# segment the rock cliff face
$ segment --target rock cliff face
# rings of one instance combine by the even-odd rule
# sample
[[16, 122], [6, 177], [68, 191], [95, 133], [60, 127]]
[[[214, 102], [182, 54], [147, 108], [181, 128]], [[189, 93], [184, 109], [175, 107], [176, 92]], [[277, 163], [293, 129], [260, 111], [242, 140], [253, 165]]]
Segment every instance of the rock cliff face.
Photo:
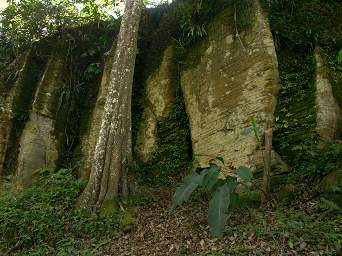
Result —
[[[234, 8], [229, 8], [216, 17], [209, 29], [206, 47], [197, 65], [182, 72], [181, 81], [186, 107], [190, 122], [193, 151], [196, 159], [200, 165], [207, 165], [210, 158], [220, 156], [236, 165], [246, 165], [254, 167], [257, 144], [253, 134], [246, 137], [241, 135], [242, 131], [251, 125], [250, 118], [254, 116], [257, 121], [257, 125], [262, 129], [272, 126], [278, 88], [278, 79], [277, 60], [272, 37], [267, 21], [258, 3], [255, 2], [254, 9], [255, 17], [251, 28], [238, 35], [234, 23]], [[202, 154], [210, 156], [198, 156]]]
[[51, 56], [47, 64], [44, 73], [40, 81], [34, 97], [32, 108], [29, 115], [29, 119], [26, 123], [19, 143], [19, 151], [17, 173], [17, 181], [19, 187], [28, 187], [31, 183], [34, 172], [42, 168], [53, 169], [56, 167], [56, 162], [58, 158], [57, 141], [54, 131], [56, 117], [58, 110], [60, 89], [63, 84], [63, 77], [65, 73], [63, 60], [61, 57]]
[[28, 68], [28, 58], [30, 54], [30, 51], [27, 51], [21, 56], [12, 64], [13, 68], [18, 70], [18, 76], [16, 81], [14, 85], [10, 88], [6, 88], [5, 78], [2, 76], [1, 85], [2, 89], [0, 99], [0, 160], [0, 175], [2, 174], [3, 164], [4, 164], [7, 146], [9, 139], [12, 126], [12, 120], [14, 117], [14, 107], [15, 109], [14, 98], [19, 97], [20, 93], [23, 89], [20, 85], [21, 80], [23, 80]]
[[[35, 44], [15, 60], [0, 76], [0, 176], [8, 175], [13, 176], [17, 188], [23, 188], [29, 186], [36, 177], [36, 173], [43, 169], [69, 168], [71, 170], [81, 162], [88, 163], [93, 148], [84, 146], [86, 142], [91, 145], [96, 139], [96, 131], [101, 110], [98, 106], [90, 111], [95, 104], [98, 90], [102, 88], [97, 101], [103, 101], [105, 85], [100, 86], [100, 79], [102, 72], [100, 68], [104, 53], [109, 49], [116, 31], [115, 27], [109, 28], [100, 24], [90, 24], [84, 27], [68, 31], [43, 40]], [[109, 77], [106, 71], [110, 70], [111, 63], [107, 63], [102, 85], [106, 83], [105, 79]], [[87, 177], [86, 171], [79, 171], [80, 176]], [[95, 118], [90, 117], [88, 113], [94, 113]]]
[[12, 147], [15, 155], [17, 151], [17, 134], [20, 133], [21, 129], [18, 124], [17, 120], [25, 118], [26, 113], [30, 106], [34, 92], [36, 79], [32, 73], [37, 73], [39, 76], [39, 71], [35, 71], [35, 65], [32, 56], [31, 51], [27, 50], [13, 62], [3, 74], [7, 72], [8, 76], [1, 76], [0, 87], [0, 175], [4, 174], [5, 164], [9, 165], [9, 169], [14, 167], [10, 165], [16, 156], [7, 153]]
[[[135, 77], [133, 107], [138, 110], [133, 115], [135, 152], [144, 175], [149, 172], [157, 176], [167, 168], [166, 175], [175, 174], [171, 169], [180, 169], [190, 162], [191, 153], [197, 165], [206, 166], [209, 159], [219, 156], [236, 165], [246, 165], [256, 169], [262, 165], [262, 159], [257, 149], [257, 143], [253, 134], [245, 135], [244, 131], [251, 126], [250, 118], [254, 116], [261, 131], [273, 125], [279, 87], [277, 56], [268, 22], [257, 0], [250, 11], [254, 14], [249, 26], [239, 30], [234, 6], [229, 6], [213, 17], [206, 28], [207, 36], [186, 49], [185, 53], [179, 51], [172, 38], [176, 37], [175, 18], [167, 11], [151, 13], [142, 19], [142, 29], [141, 50], [138, 55]], [[0, 175], [12, 175], [16, 177], [18, 187], [25, 187], [31, 184], [37, 170], [44, 168], [53, 169], [63, 167], [73, 169], [80, 177], [87, 179], [89, 175], [97, 136], [100, 126], [113, 60], [112, 54], [104, 55], [110, 48], [115, 30], [97, 26], [91, 33], [81, 29], [52, 40], [51, 46], [37, 45], [38, 49], [26, 51], [11, 64], [7, 75], [0, 75]], [[322, 52], [318, 48], [315, 53], [316, 65], [315, 81], [316, 97], [317, 131], [323, 141], [333, 142], [341, 128], [341, 112], [335, 100]], [[284, 170], [286, 166], [279, 155], [274, 154], [273, 163]], [[101, 38], [96, 44], [96, 33], [110, 37], [106, 45]], [[70, 51], [64, 53], [57, 48], [60, 43], [65, 50], [66, 41]]]
[[334, 96], [331, 84], [329, 80], [329, 73], [323, 53], [321, 49], [316, 48], [315, 52], [316, 70], [315, 82], [316, 92], [316, 111], [317, 115], [316, 118], [317, 132], [323, 142], [333, 142], [337, 137], [341, 129], [342, 115], [338, 104]]
[[147, 102], [148, 102], [143, 114], [141, 126], [139, 130], [138, 139], [136, 147], [137, 154], [139, 154], [143, 161], [147, 162], [153, 153], [157, 150], [158, 144], [157, 124], [167, 118], [170, 113], [172, 105], [175, 102], [173, 74], [173, 64], [172, 60], [173, 56], [173, 48], [169, 47], [164, 52], [162, 61], [160, 67], [146, 80], [146, 92]]

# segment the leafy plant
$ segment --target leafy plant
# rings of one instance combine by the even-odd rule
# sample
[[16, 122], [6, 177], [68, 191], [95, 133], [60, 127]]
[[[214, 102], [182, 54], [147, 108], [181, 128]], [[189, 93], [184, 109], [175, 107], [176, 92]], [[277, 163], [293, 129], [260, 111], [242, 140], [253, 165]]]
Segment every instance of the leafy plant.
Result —
[[205, 28], [205, 23], [203, 17], [202, 18], [203, 13], [203, 9], [202, 1], [192, 1], [192, 3], [188, 5], [183, 5], [181, 9], [180, 22], [180, 29], [181, 33], [179, 42], [180, 41], [182, 45], [186, 46], [197, 40], [202, 38], [207, 35]]
[[341, 168], [342, 166], [342, 144], [331, 144], [322, 149], [317, 147], [310, 150], [304, 151], [296, 157], [296, 162], [297, 168], [299, 172], [302, 176], [306, 178], [310, 177], [313, 178], [322, 177], [332, 172]]
[[70, 174], [70, 171], [64, 169], [52, 174], [46, 171], [41, 172], [41, 177], [33, 186], [20, 192], [15, 192], [11, 193], [7, 191], [0, 194], [0, 203], [1, 207], [0, 216], [0, 255], [70, 255], [77, 251], [82, 255], [92, 255], [96, 252], [93, 248], [92, 239], [97, 239], [97, 245], [102, 243], [102, 239], [120, 227], [119, 221], [120, 217], [119, 212], [109, 217], [103, 217], [95, 215], [91, 215], [87, 212], [82, 210], [74, 210], [74, 205], [79, 194], [82, 190], [84, 186], [84, 182], [76, 179]]
[[106, 1], [84, 0], [21, 0], [17, 1], [8, 1], [8, 6], [0, 12], [1, 31], [0, 38], [10, 42], [13, 50], [17, 54], [19, 50], [24, 48], [35, 42], [52, 35], [59, 31], [69, 28], [74, 28], [88, 23], [93, 21], [106, 20], [109, 18], [108, 11], [110, 10], [114, 11], [111, 1]]
[[[236, 168], [230, 165], [225, 166], [223, 159], [218, 157], [209, 162], [209, 167], [198, 171], [194, 170], [183, 179], [183, 183], [178, 187], [173, 197], [172, 204], [173, 209], [180, 205], [188, 200], [193, 192], [198, 188], [202, 188], [213, 195], [209, 203], [208, 216], [208, 221], [212, 235], [215, 237], [221, 237], [223, 233], [225, 224], [229, 216], [228, 209], [236, 206], [239, 201], [239, 195], [236, 190], [240, 187], [249, 187], [249, 183], [253, 177], [252, 172], [249, 168], [242, 166]], [[218, 160], [218, 163], [214, 163], [214, 160]]]

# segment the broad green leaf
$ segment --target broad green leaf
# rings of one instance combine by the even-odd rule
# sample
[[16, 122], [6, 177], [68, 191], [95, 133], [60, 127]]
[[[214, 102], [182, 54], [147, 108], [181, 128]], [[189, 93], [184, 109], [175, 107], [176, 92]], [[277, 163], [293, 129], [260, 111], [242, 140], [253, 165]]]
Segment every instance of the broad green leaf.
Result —
[[205, 171], [203, 174], [199, 175], [197, 172], [193, 171], [188, 175], [184, 178], [182, 185], [178, 187], [173, 197], [172, 204], [172, 209], [174, 209], [178, 206], [182, 204], [183, 202], [187, 201], [192, 193], [198, 186], [202, 184], [203, 179], [205, 175]]
[[240, 201], [240, 197], [238, 193], [232, 193], [231, 195], [230, 204], [230, 208], [234, 208], [238, 207], [241, 203]]
[[251, 119], [251, 121], [253, 128], [256, 128], [256, 120], [254, 116], [253, 116], [249, 119]]
[[253, 127], [254, 134], [258, 142], [259, 144], [260, 142], [260, 138], [261, 132], [260, 128], [257, 127], [256, 120], [254, 116], [252, 118], [251, 116], [252, 129]]
[[216, 237], [221, 237], [223, 233], [225, 224], [229, 216], [229, 214], [227, 213], [230, 202], [230, 194], [231, 192], [229, 187], [227, 183], [217, 188], [213, 194], [213, 196], [209, 203], [208, 219], [210, 230], [213, 236]]
[[225, 182], [228, 186], [231, 192], [232, 191], [233, 193], [233, 190], [234, 192], [237, 185], [238, 185], [237, 178], [235, 177], [228, 176], [225, 181]]
[[212, 189], [217, 182], [220, 171], [219, 167], [216, 165], [211, 165], [207, 170], [206, 174], [203, 179], [202, 185], [205, 189], [210, 190]]
[[240, 166], [236, 171], [237, 174], [240, 178], [242, 180], [246, 182], [252, 181], [251, 180], [253, 177], [252, 171], [247, 167], [245, 166]]

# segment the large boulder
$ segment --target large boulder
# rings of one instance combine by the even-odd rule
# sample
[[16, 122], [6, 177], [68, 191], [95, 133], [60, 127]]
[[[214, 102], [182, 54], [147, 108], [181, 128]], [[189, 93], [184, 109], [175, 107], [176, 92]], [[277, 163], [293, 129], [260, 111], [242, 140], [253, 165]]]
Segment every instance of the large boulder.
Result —
[[253, 133], [246, 136], [242, 135], [243, 131], [251, 125], [251, 117], [255, 117], [259, 128], [263, 130], [267, 127], [271, 127], [274, 119], [273, 115], [276, 105], [279, 82], [277, 59], [274, 44], [268, 23], [258, 1], [255, 0], [252, 11], [255, 15], [251, 26], [241, 33], [237, 33], [237, 25], [234, 18], [236, 14], [233, 7], [225, 9], [212, 21], [207, 30], [207, 41], [201, 45], [190, 50], [189, 56], [197, 56], [199, 49], [205, 48], [198, 60], [181, 73], [181, 83], [187, 112], [189, 117], [191, 132], [192, 146], [195, 159], [199, 165], [206, 166], [211, 157], [222, 156], [227, 162], [231, 162], [235, 165], [246, 165], [252, 167], [256, 166], [257, 143]]
[[29, 186], [32, 182], [32, 180], [36, 171], [43, 168], [54, 169], [58, 158], [58, 145], [55, 133], [55, 123], [58, 110], [60, 90], [63, 84], [63, 78], [65, 74], [63, 58], [56, 56], [51, 56], [46, 66], [44, 73], [38, 85], [28, 120], [25, 125], [19, 144], [20, 146], [18, 158], [17, 177], [17, 185], [19, 188]]
[[331, 83], [329, 80], [329, 73], [323, 51], [319, 48], [315, 48], [316, 72], [315, 77], [316, 97], [315, 101], [316, 107], [316, 129], [318, 134], [323, 142], [332, 142], [337, 139], [340, 131], [341, 131], [342, 113], [336, 100], [334, 97], [332, 88]]

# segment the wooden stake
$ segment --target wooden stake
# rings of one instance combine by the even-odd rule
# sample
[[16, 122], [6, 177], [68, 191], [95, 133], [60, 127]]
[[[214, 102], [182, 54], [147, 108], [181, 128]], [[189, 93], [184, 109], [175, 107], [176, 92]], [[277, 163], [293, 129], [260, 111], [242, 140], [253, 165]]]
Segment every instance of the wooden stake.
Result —
[[271, 161], [272, 141], [272, 129], [269, 129], [265, 130], [265, 142], [264, 161], [264, 168], [263, 179], [262, 188], [263, 192], [262, 201], [263, 203], [267, 201], [269, 199], [270, 195], [270, 186], [271, 166]]

